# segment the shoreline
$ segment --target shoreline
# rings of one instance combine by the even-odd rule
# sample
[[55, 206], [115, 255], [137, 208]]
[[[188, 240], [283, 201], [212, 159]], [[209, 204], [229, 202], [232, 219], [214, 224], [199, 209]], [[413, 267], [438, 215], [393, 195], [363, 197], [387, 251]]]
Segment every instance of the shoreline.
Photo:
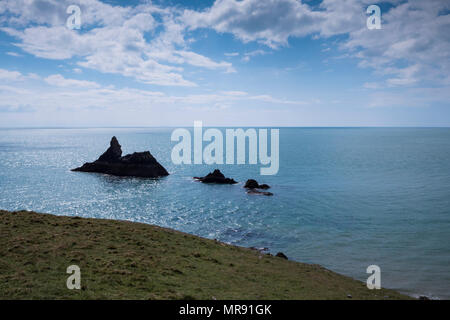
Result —
[[[254, 249], [235, 246], [170, 229], [142, 223], [114, 220], [63, 216], [24, 211], [13, 212], [0, 210], [0, 230], [2, 235], [0, 245], [0, 299], [207, 299], [251, 299], [256, 300], [341, 299], [345, 300], [386, 299], [415, 299], [391, 289], [369, 290], [363, 282], [331, 271], [321, 266], [293, 261], [262, 253]], [[79, 265], [81, 272], [81, 290], [70, 290], [66, 288], [67, 273], [66, 268], [71, 265]]]

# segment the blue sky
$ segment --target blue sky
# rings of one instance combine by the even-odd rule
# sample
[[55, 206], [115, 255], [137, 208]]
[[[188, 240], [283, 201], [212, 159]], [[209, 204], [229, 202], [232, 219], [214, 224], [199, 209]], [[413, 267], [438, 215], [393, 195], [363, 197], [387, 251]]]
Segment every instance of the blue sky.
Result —
[[[266, 0], [116, 1], [82, 0], [0, 0], [0, 126], [192, 126], [194, 120], [201, 120], [207, 126], [450, 126], [450, 3], [445, 1], [378, 1], [355, 0], [333, 1]], [[366, 8], [372, 4], [380, 5], [382, 14], [382, 30], [368, 30]], [[81, 10], [81, 29], [73, 30], [66, 27], [68, 5], [78, 5]]]

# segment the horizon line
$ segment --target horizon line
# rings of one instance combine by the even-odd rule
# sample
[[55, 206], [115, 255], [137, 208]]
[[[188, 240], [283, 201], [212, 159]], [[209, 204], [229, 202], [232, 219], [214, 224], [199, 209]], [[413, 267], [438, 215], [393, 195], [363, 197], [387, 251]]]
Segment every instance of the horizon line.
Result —
[[[0, 130], [7, 129], [135, 129], [158, 128], [188, 128], [195, 127], [192, 125], [183, 126], [179, 126], [10, 126], [12, 127], [4, 126], [6, 127], [0, 126]], [[266, 126], [262, 125], [254, 126], [214, 126], [201, 126], [204, 128], [306, 128], [372, 128], [450, 128], [450, 124], [449, 126], [362, 126], [306, 126]]]

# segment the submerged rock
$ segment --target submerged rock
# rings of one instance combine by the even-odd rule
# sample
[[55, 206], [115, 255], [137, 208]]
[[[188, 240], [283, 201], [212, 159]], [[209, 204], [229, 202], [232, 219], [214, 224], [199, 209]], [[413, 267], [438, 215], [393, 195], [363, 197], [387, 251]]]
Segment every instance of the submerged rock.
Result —
[[263, 184], [259, 185], [257, 181], [253, 179], [248, 179], [245, 184], [244, 187], [244, 188], [251, 189], [269, 189], [270, 187], [269, 185], [265, 184]]
[[247, 194], [266, 195], [264, 196], [273, 196], [273, 193], [264, 191], [260, 191], [255, 189], [249, 189], [247, 192]]
[[195, 179], [202, 182], [203, 183], [207, 183], [226, 184], [234, 184], [238, 183], [233, 179], [229, 178], [227, 178], [220, 172], [221, 171], [217, 169], [203, 177], [194, 177], [194, 179]]
[[112, 137], [109, 148], [95, 161], [90, 163], [86, 163], [81, 167], [73, 169], [71, 171], [90, 172], [103, 173], [118, 176], [127, 176], [151, 178], [155, 178], [169, 175], [166, 169], [153, 157], [149, 151], [135, 153], [126, 155], [122, 157], [122, 153], [121, 146], [116, 137]]

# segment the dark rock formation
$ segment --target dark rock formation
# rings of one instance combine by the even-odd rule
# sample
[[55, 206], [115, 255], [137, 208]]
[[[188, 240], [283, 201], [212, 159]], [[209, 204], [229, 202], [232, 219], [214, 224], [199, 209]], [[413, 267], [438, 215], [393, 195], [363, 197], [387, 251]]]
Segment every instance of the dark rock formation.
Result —
[[195, 177], [193, 178], [204, 183], [208, 183], [225, 184], [234, 184], [238, 183], [235, 180], [230, 178], [226, 178], [220, 171], [220, 170], [217, 169], [203, 177]]
[[257, 190], [255, 189], [268, 189], [271, 187], [266, 184], [259, 185], [257, 181], [253, 179], [248, 179], [250, 180], [247, 180], [244, 186], [244, 188], [248, 189], [247, 194], [255, 194], [262, 195], [271, 196], [274, 194], [270, 192], [265, 192]]
[[86, 163], [81, 167], [72, 170], [72, 171], [91, 172], [103, 173], [118, 176], [127, 176], [151, 178], [155, 178], [169, 175], [164, 167], [158, 163], [156, 159], [151, 155], [149, 151], [141, 152], [134, 152], [136, 153], [126, 155], [122, 157], [122, 152], [121, 147], [116, 137], [112, 137], [109, 148], [95, 161], [91, 163]]
[[279, 257], [287, 260], [288, 258], [284, 253], [280, 252], [279, 251], [276, 255], [276, 257]]
[[250, 179], [245, 183], [244, 188], [251, 189], [269, 189], [270, 187], [269, 185], [265, 184], [263, 184], [259, 185], [257, 181], [253, 179]]
[[244, 186], [244, 188], [255, 189], [253, 188], [258, 188], [259, 186], [258, 182], [257, 181], [253, 179], [248, 179], [250, 180], [247, 180]]

